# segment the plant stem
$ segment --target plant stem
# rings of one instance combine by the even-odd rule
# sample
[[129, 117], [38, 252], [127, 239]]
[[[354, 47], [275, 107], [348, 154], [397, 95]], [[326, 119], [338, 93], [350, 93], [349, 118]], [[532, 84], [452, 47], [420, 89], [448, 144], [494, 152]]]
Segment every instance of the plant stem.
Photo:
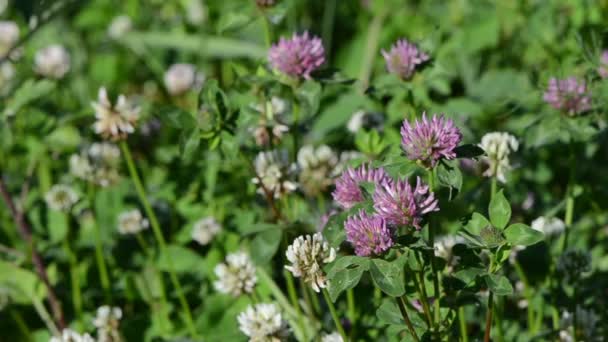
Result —
[[377, 13], [373, 18], [368, 28], [367, 34], [367, 38], [360, 71], [359, 75], [360, 91], [362, 94], [368, 86], [372, 71], [374, 62], [377, 57], [378, 43], [384, 20], [388, 12], [384, 6], [383, 8], [379, 9]]
[[[34, 240], [32, 236], [31, 230], [25, 219], [22, 212], [18, 210], [14, 202], [9, 193], [3, 180], [2, 174], [0, 174], [0, 194], [9, 210], [14, 221], [23, 240], [26, 242], [28, 250], [31, 253], [32, 261], [35, 267], [36, 272], [44, 284], [47, 290], [47, 296], [57, 327], [62, 330], [66, 327], [65, 323], [60, 301], [59, 301], [49, 280], [45, 265], [37, 251]], [[43, 310], [44, 306], [41, 303]]]
[[[434, 313], [435, 323], [439, 324], [441, 318], [440, 303], [440, 299], [439, 301], [441, 295], [439, 285], [439, 277], [438, 273], [436, 269], [435, 260], [434, 237], [435, 234], [434, 229], [434, 217], [431, 216], [429, 219], [428, 228], [428, 245], [431, 250], [430, 255], [431, 259], [430, 263], [433, 276], [434, 304]], [[434, 169], [428, 169], [428, 179], [430, 191], [434, 191], [435, 185]]]
[[293, 97], [294, 97], [292, 105], [293, 119], [292, 127], [293, 139], [293, 155], [294, 161], [297, 157], [297, 155], [299, 148], [299, 121], [300, 107], [297, 101], [297, 90], [294, 86], [293, 91]]
[[[421, 297], [422, 307], [427, 319], [427, 323], [429, 330], [435, 325], [434, 320], [430, 312], [430, 309], [428, 303], [429, 302], [426, 290], [423, 274], [424, 270], [422, 262], [418, 253], [416, 253], [416, 258], [418, 263], [421, 268], [421, 272], [415, 272], [414, 278], [412, 278], [415, 284], [416, 289]], [[418, 281], [418, 277], [420, 278]]]
[[148, 200], [141, 180], [138, 174], [128, 146], [124, 140], [120, 144], [122, 152], [125, 157], [129, 171], [140, 200], [149, 219], [162, 256], [166, 258], [167, 263], [169, 270], [169, 275], [177, 293], [178, 299], [182, 307], [183, 315], [191, 337], [196, 337], [197, 335], [189, 306], [184, 295], [182, 287], [175, 272], [172, 259], [166, 254], [166, 243], [164, 238], [157, 218]]
[[[112, 296], [109, 277], [107, 267], [104, 256], [103, 249], [103, 240], [101, 236], [101, 231], [96, 219], [94, 216], [93, 222], [95, 233], [95, 252], [97, 267], [105, 299], [107, 303], [112, 304]], [[91, 210], [94, 211], [94, 204], [93, 200], [94, 198], [94, 194], [90, 194], [91, 202]]]
[[401, 313], [406, 324], [411, 334], [415, 341], [420, 341], [412, 324], [407, 313], [404, 297], [403, 296], [394, 299], [396, 300]]
[[32, 341], [32, 337], [29, 331], [29, 329], [23, 318], [19, 312], [11, 309], [9, 312], [16, 324], [26, 341]]
[[460, 331], [461, 338], [461, 342], [468, 342], [468, 338], [466, 320], [464, 308], [465, 307], [461, 306], [458, 309], [458, 316]]
[[69, 241], [66, 236], [63, 242], [63, 246], [69, 262], [72, 295], [72, 299], [74, 310], [78, 319], [82, 319], [82, 297], [80, 285], [80, 281], [78, 269], [77, 260], [75, 255], [70, 246]]
[[53, 335], [58, 336], [60, 335], [60, 331], [53, 321], [49, 313], [41, 301], [35, 296], [31, 297], [32, 303], [37, 313], [41, 319], [45, 324], [47, 328]]
[[335, 324], [336, 328], [344, 341], [348, 341], [346, 334], [343, 328], [341, 323], [334, 305], [327, 291], [327, 289], [323, 288], [322, 291], [327, 305], [328, 305], [330, 312]]
[[[494, 294], [490, 289], [489, 291], [488, 301], [487, 305], [488, 309], [487, 308], [486, 322], [485, 327], [484, 342], [489, 342], [490, 340], [490, 336], [492, 324], [493, 314], [493, 298]], [[493, 272], [494, 260], [492, 257], [491, 260], [489, 268], [489, 273], [491, 274]]]
[[494, 176], [492, 179], [491, 177], [491, 186], [490, 199], [491, 201], [494, 197], [497, 191], [497, 180]]
[[346, 316], [350, 319], [351, 326], [355, 326], [356, 316], [357, 316], [356, 311], [355, 301], [354, 294], [354, 290], [355, 289], [351, 288], [346, 291], [347, 297], [347, 309], [348, 315]]
[[295, 309], [297, 319], [301, 327], [303, 333], [305, 333], [305, 319], [302, 313], [298, 300], [297, 292], [295, 286], [293, 275], [288, 270], [283, 270], [284, 274], [287, 284], [287, 288], [289, 297], [292, 305]]
[[331, 54], [332, 42], [334, 23], [334, 19], [336, 8], [337, 0], [326, 0], [324, 4], [325, 8], [323, 16], [322, 33], [322, 40], [325, 46], [326, 55], [328, 59], [331, 58]]
[[528, 302], [527, 309], [527, 314], [528, 328], [531, 334], [535, 334], [535, 327], [534, 312], [532, 306], [532, 297], [531, 293], [529, 286], [529, 282], [519, 262], [515, 259], [514, 266], [516, 272], [524, 285], [524, 294]]
[[266, 15], [265, 11], [261, 9], [259, 9], [260, 15], [262, 18], [264, 29], [265, 40], [266, 48], [270, 48], [272, 44], [272, 33], [270, 24], [269, 20]]

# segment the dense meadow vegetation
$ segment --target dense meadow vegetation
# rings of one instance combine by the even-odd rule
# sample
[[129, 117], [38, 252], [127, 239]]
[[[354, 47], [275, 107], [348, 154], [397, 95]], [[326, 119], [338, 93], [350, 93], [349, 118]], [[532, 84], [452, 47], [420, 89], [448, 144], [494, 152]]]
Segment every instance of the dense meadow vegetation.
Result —
[[608, 98], [608, 2], [587, 0], [455, 1], [375, 0], [0, 0], [0, 341], [108, 342], [129, 341], [322, 341], [604, 341], [608, 334], [608, 182], [608, 141], [605, 109]]

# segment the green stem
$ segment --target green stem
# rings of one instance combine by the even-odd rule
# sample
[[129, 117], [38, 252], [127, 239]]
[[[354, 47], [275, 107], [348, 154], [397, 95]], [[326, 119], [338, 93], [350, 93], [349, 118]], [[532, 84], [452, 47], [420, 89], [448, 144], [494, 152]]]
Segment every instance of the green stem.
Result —
[[322, 289], [322, 290], [326, 303], [328, 306], [333, 320], [335, 324], [336, 328], [344, 341], [348, 341], [347, 336], [343, 328], [341, 323], [334, 305], [330, 298], [329, 294], [325, 288]]
[[435, 325], [434, 320], [431, 314], [430, 309], [428, 304], [429, 302], [427, 294], [424, 279], [424, 275], [423, 277], [424, 271], [423, 264], [418, 253], [416, 253], [416, 258], [418, 263], [421, 268], [421, 272], [415, 272], [414, 278], [412, 278], [414, 282], [421, 299], [423, 310], [425, 314], [427, 321], [428, 328], [430, 329]]
[[407, 312], [404, 298], [403, 299], [403, 296], [394, 299], [397, 301], [397, 302], [399, 309], [406, 324], [411, 334], [415, 341], [419, 342], [420, 341], [412, 324]]
[[292, 131], [293, 137], [293, 155], [294, 161], [297, 157], [297, 155], [299, 148], [299, 120], [300, 108], [297, 102], [296, 88], [294, 86], [293, 91], [293, 97], [294, 97], [292, 105], [293, 117]]
[[468, 337], [466, 319], [464, 308], [465, 307], [461, 306], [458, 309], [458, 317], [460, 330], [461, 342], [468, 342]]
[[50, 332], [55, 336], [60, 336], [60, 333], [57, 327], [53, 321], [49, 313], [46, 309], [42, 302], [35, 296], [31, 297], [32, 303], [37, 313], [41, 319], [45, 324]]
[[497, 191], [497, 181], [496, 177], [492, 177], [491, 180], [491, 186], [490, 199], [491, 201], [494, 197]]
[[529, 285], [529, 282], [521, 266], [516, 259], [513, 265], [514, 265], [516, 272], [524, 285], [524, 296], [528, 302], [527, 309], [527, 314], [528, 328], [531, 334], [535, 334], [535, 325], [534, 312], [532, 306], [532, 296]]
[[355, 322], [357, 317], [356, 310], [354, 294], [354, 290], [355, 289], [351, 288], [346, 291], [347, 297], [347, 309], [348, 315], [346, 316], [350, 319], [351, 326], [355, 326]]
[[363, 93], [368, 86], [373, 68], [374, 62], [377, 59], [379, 38], [382, 31], [384, 19], [385, 19], [388, 12], [385, 7], [377, 10], [377, 14], [373, 18], [368, 28], [365, 49], [363, 52], [363, 57], [359, 76], [360, 88], [360, 92]]
[[264, 29], [265, 40], [266, 48], [270, 48], [272, 44], [272, 32], [269, 20], [266, 15], [265, 11], [262, 9], [260, 9], [260, 14], [262, 18]]
[[[492, 325], [494, 301], [493, 298], [494, 294], [490, 289], [489, 292], [487, 307], [487, 311], [485, 327], [484, 342], [489, 342], [490, 340], [491, 329]], [[492, 257], [489, 268], [489, 273], [491, 274], [493, 272], [494, 260]]]
[[565, 229], [562, 248], [562, 252], [566, 250], [568, 246], [568, 239], [572, 224], [573, 223], [574, 205], [575, 200], [573, 194], [573, 189], [575, 181], [576, 165], [575, 154], [574, 149], [571, 144], [570, 149], [570, 165], [569, 178], [567, 187], [566, 192], [566, 206], [564, 220], [565, 225], [566, 229]]
[[156, 239], [160, 249], [161, 255], [165, 256], [169, 270], [169, 275], [177, 293], [178, 299], [182, 307], [183, 315], [191, 337], [197, 337], [196, 331], [189, 306], [178, 278], [175, 272], [172, 259], [167, 257], [166, 248], [166, 243], [164, 238], [157, 218], [148, 200], [142, 183], [137, 171], [128, 146], [123, 139], [120, 144], [120, 145], [128, 167], [131, 177], [136, 189], [139, 198], [150, 221]]
[[299, 323], [303, 333], [305, 333], [305, 319], [302, 313], [299, 303], [297, 293], [295, 286], [293, 275], [288, 270], [283, 270], [284, 274], [287, 284], [288, 294], [292, 305], [295, 309], [297, 320]]
[[77, 261], [76, 257], [74, 253], [71, 249], [69, 242], [66, 237], [63, 242], [64, 248], [67, 255], [69, 261], [70, 273], [72, 295], [72, 299], [74, 310], [79, 321], [82, 317], [82, 298], [78, 268]]
[[[105, 300], [108, 304], [112, 304], [112, 297], [110, 285], [110, 280], [108, 274], [107, 266], [105, 260], [103, 250], [103, 240], [101, 236], [101, 231], [96, 218], [95, 214], [93, 214], [93, 222], [95, 233], [95, 254], [97, 266], [98, 271], [102, 288], [104, 293]], [[91, 212], [94, 213], [95, 209], [95, 192], [94, 185], [90, 182], [87, 186]]]
[[9, 310], [11, 316], [15, 322], [21, 334], [22, 334], [26, 341], [31, 341], [33, 340], [28, 327], [23, 318], [19, 312], [15, 310]]
[[[434, 314], [435, 322], [437, 325], [441, 321], [440, 300], [441, 295], [439, 285], [439, 276], [436, 268], [435, 261], [434, 236], [435, 235], [434, 228], [434, 217], [431, 216], [429, 219], [428, 228], [428, 245], [431, 250], [430, 257], [431, 255], [431, 268], [433, 276], [434, 304]], [[434, 170], [429, 168], [428, 173], [428, 180], [430, 191], [434, 191], [435, 187], [435, 183]], [[438, 331], [438, 325], [436, 328]]]

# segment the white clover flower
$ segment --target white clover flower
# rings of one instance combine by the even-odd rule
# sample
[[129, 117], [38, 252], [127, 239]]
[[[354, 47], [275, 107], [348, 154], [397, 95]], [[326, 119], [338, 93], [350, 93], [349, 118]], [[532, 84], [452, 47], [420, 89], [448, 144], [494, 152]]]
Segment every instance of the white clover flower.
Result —
[[342, 338], [340, 334], [338, 332], [334, 332], [330, 334], [324, 334], [321, 339], [321, 342], [345, 342]]
[[532, 228], [543, 233], [547, 236], [551, 236], [561, 234], [565, 229], [565, 223], [560, 219], [556, 217], [545, 217], [541, 216], [534, 220], [531, 224]]
[[287, 324], [283, 319], [278, 307], [274, 304], [261, 303], [254, 306], [250, 305], [245, 311], [240, 313], [237, 318], [239, 325], [239, 329], [248, 337], [250, 342], [279, 342], [287, 340], [288, 332]]
[[213, 238], [222, 230], [221, 226], [214, 217], [206, 217], [199, 220], [194, 223], [191, 236], [193, 240], [204, 246], [210, 243]]
[[104, 139], [110, 139], [114, 141], [125, 139], [127, 135], [132, 133], [136, 130], [134, 126], [139, 119], [139, 114], [140, 108], [130, 104], [124, 95], [119, 95], [117, 102], [114, 106], [109, 100], [106, 89], [103, 87], [99, 89], [98, 102], [91, 102], [95, 111], [96, 121], [93, 127], [96, 133], [101, 135]]
[[124, 235], [131, 234], [136, 234], [148, 228], [149, 226], [148, 220], [144, 218], [140, 211], [137, 208], [132, 210], [126, 211], [121, 213], [118, 218], [118, 232]]
[[73, 330], [69, 329], [64, 329], [62, 332], [61, 336], [57, 337], [58, 336], [52, 337], [50, 338], [49, 342], [95, 342], [95, 341], [90, 335], [86, 333], [82, 334], [82, 335]]
[[287, 101], [279, 97], [272, 96], [270, 100], [265, 102], [264, 106], [257, 104], [253, 105], [253, 109], [259, 113], [264, 114], [265, 118], [273, 120], [277, 116], [281, 116], [285, 114], [288, 108]]
[[85, 180], [89, 180], [93, 172], [93, 167], [89, 161], [86, 157], [79, 154], [72, 154], [69, 159], [70, 172], [78, 178]]
[[112, 307], [105, 305], [97, 308], [97, 314], [93, 321], [94, 326], [97, 328], [97, 342], [118, 342], [122, 341], [119, 330], [119, 326], [122, 315], [122, 310], [118, 307]]
[[292, 264], [284, 267], [296, 277], [302, 277], [304, 281], [309, 284], [315, 292], [320, 292], [320, 289], [328, 286], [328, 282], [325, 274], [322, 268], [324, 264], [332, 262], [336, 257], [336, 250], [329, 246], [328, 242], [323, 237], [321, 233], [316, 233], [313, 235], [308, 235], [297, 237], [287, 249], [286, 254], [287, 260]]
[[260, 185], [257, 193], [264, 194], [264, 190], [262, 186], [271, 194], [276, 198], [280, 198], [284, 194], [297, 190], [297, 184], [289, 179], [293, 173], [293, 167], [290, 166], [287, 151], [283, 150], [280, 151], [274, 150], [273, 151], [261, 152], [257, 155], [254, 164], [257, 177], [253, 178], [252, 183]]
[[453, 257], [452, 251], [453, 247], [457, 244], [462, 244], [466, 242], [466, 241], [462, 236], [458, 235], [446, 235], [442, 236], [435, 240], [434, 247], [437, 255], [449, 261]]
[[0, 57], [4, 57], [5, 54], [16, 44], [18, 40], [20, 35], [20, 31], [18, 26], [15, 22], [11, 21], [0, 21]]
[[193, 25], [199, 25], [203, 23], [207, 19], [208, 13], [208, 9], [201, 0], [190, 0], [185, 3], [186, 18], [189, 23]]
[[298, 167], [300, 171], [299, 180], [303, 190], [308, 196], [314, 196], [326, 190], [333, 183], [332, 176], [338, 163], [338, 159], [335, 153], [326, 145], [322, 145], [315, 149], [312, 145], [306, 145], [299, 150], [297, 156]]
[[256, 269], [248, 254], [244, 252], [237, 252], [228, 255], [224, 263], [220, 263], [215, 267], [214, 272], [218, 279], [214, 284], [214, 286], [217, 291], [237, 297], [243, 294], [252, 293], [257, 282]]
[[67, 50], [62, 45], [51, 45], [36, 52], [34, 57], [35, 71], [39, 74], [45, 77], [57, 79], [63, 78], [70, 70], [71, 59]]
[[130, 17], [126, 15], [121, 15], [114, 17], [110, 24], [108, 28], [108, 36], [113, 39], [117, 39], [129, 32], [132, 28], [132, 21]]
[[116, 165], [120, 162], [121, 154], [120, 149], [114, 144], [106, 142], [100, 143], [94, 143], [89, 147], [88, 152], [90, 157], [94, 160], [100, 163], [111, 165]]
[[494, 132], [483, 135], [480, 146], [485, 151], [487, 156], [484, 156], [483, 159], [489, 168], [484, 172], [484, 176], [491, 177], [495, 177], [503, 183], [506, 183], [505, 173], [511, 169], [509, 157], [510, 154], [518, 150], [519, 144], [516, 138], [511, 134], [503, 132]]
[[347, 129], [352, 133], [357, 133], [363, 126], [366, 113], [364, 110], [359, 110], [357, 111], [351, 115], [351, 117], [347, 123]]
[[197, 72], [196, 67], [191, 64], [179, 63], [171, 65], [164, 75], [164, 84], [170, 94], [175, 96], [183, 94], [190, 90], [198, 87], [203, 82], [203, 76]]
[[52, 186], [50, 190], [46, 193], [45, 198], [46, 203], [48, 207], [54, 210], [58, 211], [67, 212], [71, 209], [73, 205], [77, 203], [79, 199], [79, 195], [70, 187], [66, 185], [61, 184], [57, 184]]

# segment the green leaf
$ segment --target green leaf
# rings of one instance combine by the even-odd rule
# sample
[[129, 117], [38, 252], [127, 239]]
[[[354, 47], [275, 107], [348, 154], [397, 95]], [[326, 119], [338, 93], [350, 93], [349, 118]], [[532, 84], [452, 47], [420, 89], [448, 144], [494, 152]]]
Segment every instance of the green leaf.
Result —
[[489, 215], [491, 223], [497, 228], [504, 229], [507, 225], [510, 220], [511, 214], [511, 207], [504, 195], [503, 190], [500, 190], [493, 198], [490, 202], [489, 209]]
[[251, 243], [251, 254], [252, 258], [256, 263], [261, 265], [269, 262], [276, 253], [280, 244], [282, 236], [282, 229], [271, 229], [258, 234], [257, 234]]
[[54, 151], [68, 151], [75, 150], [81, 142], [81, 137], [78, 130], [73, 126], [66, 125], [59, 127], [50, 133], [45, 139], [48, 147]]
[[332, 277], [330, 279], [330, 284], [328, 290], [331, 299], [334, 303], [341, 293], [346, 290], [353, 288], [358, 284], [364, 271], [367, 268], [359, 265], [354, 265], [354, 268], [344, 268], [333, 273]]
[[487, 227], [490, 226], [490, 222], [482, 215], [476, 212], [474, 213], [473, 213], [471, 218], [467, 223], [465, 227], [467, 231], [474, 235], [480, 235], [482, 229]]
[[511, 295], [513, 294], [513, 288], [509, 280], [505, 276], [493, 274], [487, 274], [483, 277], [489, 289], [493, 292], [498, 296]]
[[58, 243], [64, 240], [68, 233], [68, 217], [65, 213], [49, 209], [47, 212], [47, 220], [49, 237], [52, 244]]
[[32, 272], [18, 267], [8, 262], [0, 260], [0, 287], [7, 289], [12, 300], [17, 303], [26, 305], [31, 303], [33, 298], [39, 298], [44, 293], [40, 293], [39, 289], [43, 289], [38, 277]]
[[35, 81], [30, 79], [23, 83], [20, 88], [16, 90], [15, 94], [14, 94], [4, 110], [4, 114], [10, 116], [14, 115], [24, 106], [48, 94], [55, 88], [55, 82], [48, 80]]
[[504, 234], [507, 241], [512, 245], [518, 245], [527, 246], [535, 244], [543, 240], [545, 235], [543, 233], [532, 228], [527, 225], [521, 223], [517, 223], [511, 225], [505, 229]]
[[447, 162], [441, 162], [437, 168], [437, 174], [438, 180], [440, 185], [450, 188], [450, 199], [451, 197], [451, 190], [453, 189], [460, 193], [463, 181], [462, 174], [456, 163], [452, 163], [448, 164]]
[[319, 83], [312, 81], [308, 81], [303, 84], [297, 88], [296, 93], [297, 100], [299, 101], [300, 107], [300, 119], [307, 118], [312, 116], [316, 114], [319, 108], [321, 97], [321, 87]]
[[222, 34], [228, 31], [235, 31], [240, 29], [249, 24], [253, 19], [251, 16], [247, 15], [242, 12], [230, 12], [220, 17], [218, 24], [218, 33]]
[[367, 155], [375, 156], [380, 154], [387, 146], [384, 140], [380, 135], [377, 130], [374, 129], [369, 131], [361, 130], [358, 131], [355, 137], [355, 144], [360, 151]]
[[404, 322], [400, 311], [397, 305], [394, 300], [384, 299], [381, 305], [376, 311], [376, 315], [381, 323], [386, 324], [402, 325]]
[[454, 276], [462, 281], [466, 284], [468, 285], [472, 283], [477, 277], [485, 273], [486, 272], [484, 269], [480, 268], [469, 268], [458, 271], [454, 275]]
[[370, 273], [374, 282], [382, 291], [391, 296], [396, 297], [403, 295], [405, 291], [403, 276], [403, 266], [399, 263], [393, 263], [380, 259], [372, 259], [370, 266]]
[[457, 158], [474, 158], [482, 155], [485, 153], [484, 150], [477, 145], [473, 144], [464, 144], [466, 145], [461, 145], [455, 148], [454, 151], [456, 154]]
[[203, 260], [200, 255], [189, 249], [178, 245], [169, 245], [160, 254], [157, 262], [160, 270], [167, 271], [171, 271], [171, 267], [176, 273], [194, 273], [198, 272], [198, 269], [203, 262]]

